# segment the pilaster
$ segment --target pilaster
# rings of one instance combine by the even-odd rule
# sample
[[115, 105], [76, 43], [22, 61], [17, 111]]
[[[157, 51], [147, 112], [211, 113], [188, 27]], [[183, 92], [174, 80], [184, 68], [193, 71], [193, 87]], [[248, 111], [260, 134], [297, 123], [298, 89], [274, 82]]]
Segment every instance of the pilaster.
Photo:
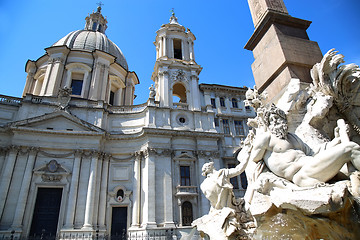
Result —
[[3, 170], [1, 178], [0, 187], [0, 216], [2, 215], [4, 208], [9, 189], [15, 164], [19, 149], [17, 146], [10, 146], [9, 151], [5, 161], [5, 165], [3, 166]]
[[90, 173], [88, 186], [87, 193], [84, 222], [83, 229], [88, 230], [86, 229], [93, 230], [93, 217], [95, 206], [94, 206], [96, 190], [96, 186], [97, 176], [96, 177], [97, 171], [99, 153], [95, 151], [93, 152], [92, 153], [91, 160]]
[[107, 197], [108, 187], [109, 164], [109, 163], [111, 155], [107, 154], [105, 154], [103, 158], [102, 169], [101, 177], [100, 196], [99, 205], [98, 222], [99, 228], [102, 230], [106, 230], [105, 222], [106, 216]]
[[25, 211], [26, 204], [28, 196], [30, 185], [32, 177], [32, 172], [33, 168], [36, 158], [38, 150], [39, 149], [33, 148], [31, 148], [29, 152], [26, 166], [19, 194], [15, 212], [13, 222], [11, 226], [12, 230], [20, 230], [22, 227], [22, 222]]
[[142, 152], [136, 152], [135, 155], [134, 167], [133, 186], [133, 202], [132, 215], [132, 219], [131, 228], [139, 228], [140, 226], [140, 219], [141, 189], [141, 163], [143, 155]]
[[156, 191], [155, 184], [156, 186], [155, 177], [156, 172], [155, 163], [155, 156], [149, 148], [144, 151], [145, 165], [143, 169], [143, 186], [142, 190], [144, 191], [144, 196], [143, 213], [142, 220], [143, 218], [142, 226], [146, 228], [153, 228], [157, 226], [155, 217], [156, 209], [155, 205], [156, 201]]
[[65, 224], [64, 228], [68, 229], [72, 229], [74, 224], [74, 218], [76, 206], [78, 190], [79, 178], [80, 172], [80, 168], [82, 155], [82, 151], [76, 151], [74, 155], [74, 161], [73, 165], [71, 183], [69, 192], [68, 199], [67, 209], [65, 217]]
[[167, 68], [163, 68], [163, 70], [159, 71], [160, 81], [160, 106], [163, 107], [169, 107], [169, 73], [167, 70]]

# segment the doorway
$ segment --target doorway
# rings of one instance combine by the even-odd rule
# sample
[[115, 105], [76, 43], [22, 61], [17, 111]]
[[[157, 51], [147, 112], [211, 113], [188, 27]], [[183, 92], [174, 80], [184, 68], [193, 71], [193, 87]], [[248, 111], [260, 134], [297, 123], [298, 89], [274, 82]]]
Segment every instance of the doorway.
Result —
[[126, 238], [127, 228], [127, 207], [113, 207], [112, 210], [112, 215], [111, 234], [111, 239], [128, 239]]
[[36, 237], [34, 238], [41, 237], [48, 239], [55, 239], [56, 237], [59, 215], [61, 201], [62, 195], [62, 188], [38, 188], [35, 206], [32, 221], [29, 238]]

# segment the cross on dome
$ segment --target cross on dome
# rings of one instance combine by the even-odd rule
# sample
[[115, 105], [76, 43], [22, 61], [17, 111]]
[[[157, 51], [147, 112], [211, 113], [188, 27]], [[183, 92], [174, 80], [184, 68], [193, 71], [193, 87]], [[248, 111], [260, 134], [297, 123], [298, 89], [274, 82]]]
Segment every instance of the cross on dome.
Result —
[[104, 5], [101, 1], [95, 4], [99, 5], [98, 6], [97, 11], [98, 12], [100, 13], [103, 5]]

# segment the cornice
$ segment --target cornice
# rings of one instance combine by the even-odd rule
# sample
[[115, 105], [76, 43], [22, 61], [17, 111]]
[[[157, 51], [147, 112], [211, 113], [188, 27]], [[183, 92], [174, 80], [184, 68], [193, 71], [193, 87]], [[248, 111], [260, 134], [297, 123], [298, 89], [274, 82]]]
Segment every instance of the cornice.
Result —
[[42, 134], [54, 134], [61, 135], [80, 136], [102, 136], [102, 137], [106, 136], [106, 133], [104, 132], [100, 132], [74, 131], [69, 131], [41, 129], [37, 129], [26, 127], [10, 127], [9, 129], [14, 132], [26, 132]]
[[184, 130], [179, 130], [163, 129], [147, 128], [143, 128], [144, 134], [145, 135], [162, 135], [173, 136], [194, 137], [218, 138], [220, 138], [224, 135], [220, 133], [207, 132], [203, 132]]
[[252, 51], [266, 33], [269, 28], [275, 23], [300, 29], [306, 30], [310, 25], [312, 21], [309, 21], [293, 17], [287, 14], [277, 12], [272, 10], [268, 10], [260, 21], [249, 40], [248, 41], [244, 47], [246, 49]]

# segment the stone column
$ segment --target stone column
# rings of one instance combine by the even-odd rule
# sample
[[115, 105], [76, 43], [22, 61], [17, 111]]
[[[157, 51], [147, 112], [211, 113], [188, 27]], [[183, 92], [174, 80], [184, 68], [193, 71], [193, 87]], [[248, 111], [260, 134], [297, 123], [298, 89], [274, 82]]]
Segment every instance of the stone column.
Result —
[[158, 55], [159, 58], [163, 56], [163, 51], [164, 53], [163, 48], [163, 38], [160, 38], [159, 41], [159, 57]]
[[160, 106], [163, 107], [169, 107], [169, 74], [167, 70], [167, 69], [164, 70], [159, 72], [160, 78], [160, 88], [161, 86], [160, 93]]
[[191, 60], [194, 60], [195, 61], [194, 45], [194, 42], [191, 42]]
[[182, 56], [182, 60], [187, 60], [186, 55], [185, 47], [184, 40], [181, 40], [181, 44]]
[[14, 229], [21, 229], [22, 225], [22, 222], [25, 210], [27, 200], [29, 191], [30, 183], [31, 185], [32, 172], [37, 153], [37, 149], [33, 148], [31, 148], [29, 153], [27, 162], [24, 174], [17, 203], [14, 217], [13, 222], [11, 228]]
[[51, 56], [49, 60], [49, 61], [51, 65], [51, 71], [49, 74], [48, 79], [45, 79], [46, 83], [45, 95], [48, 96], [56, 96], [58, 92], [61, 82], [61, 80], [63, 76], [65, 59], [66, 59], [66, 55], [61, 54], [59, 57], [58, 54], [55, 56]]
[[83, 229], [92, 229], [93, 225], [93, 217], [94, 211], [95, 205], [94, 207], [95, 197], [96, 185], [97, 175], [96, 177], [98, 162], [98, 157], [99, 153], [97, 152], [93, 152], [92, 155], [90, 170], [90, 173], [88, 186], [86, 203], [85, 210], [85, 215]]
[[1, 176], [0, 189], [0, 216], [2, 215], [4, 208], [8, 192], [10, 185], [11, 180], [13, 171], [14, 169], [17, 156], [19, 148], [15, 146], [11, 146], [7, 157], [5, 161], [5, 166], [4, 164], [3, 169], [6, 171], [3, 171], [3, 175]]
[[28, 63], [26, 67], [26, 71], [28, 74], [26, 79], [26, 83], [24, 88], [23, 95], [24, 96], [28, 93], [34, 94], [34, 76], [36, 72], [36, 67], [35, 62], [31, 61], [28, 61]]
[[155, 204], [156, 202], [155, 173], [156, 175], [155, 164], [155, 158], [153, 150], [152, 150], [148, 148], [145, 152], [145, 162], [143, 178], [143, 186], [142, 190], [144, 191], [144, 195], [143, 216], [143, 226], [146, 228], [151, 228], [156, 227], [156, 222], [155, 218], [156, 210]]
[[121, 88], [120, 88], [115, 92], [114, 101], [114, 105], [117, 106], [121, 106], [122, 102], [121, 104], [122, 97], [121, 99], [123, 89]]
[[169, 52], [168, 57], [170, 58], [174, 58], [174, 40], [173, 38], [169, 38], [168, 40], [169, 44], [168, 43]]
[[220, 104], [220, 100], [219, 96], [216, 96], [215, 98], [216, 108], [218, 113], [222, 113], [222, 108]]
[[164, 171], [163, 179], [164, 187], [163, 191], [164, 195], [164, 218], [165, 227], [175, 227], [173, 216], [173, 191], [172, 170], [172, 166], [171, 151], [169, 150], [170, 151], [165, 151], [163, 152], [162, 161], [163, 168], [168, 170], [169, 171]]
[[197, 74], [193, 72], [192, 73], [191, 80], [191, 84], [192, 102], [192, 109], [198, 111], [202, 110], [201, 109], [200, 100], [200, 95], [198, 83], [198, 76], [194, 74]]
[[232, 103], [229, 97], [224, 97], [225, 102], [226, 112], [230, 112], [229, 113], [231, 112]]
[[110, 94], [110, 90], [111, 86], [110, 81], [108, 81], [108, 76], [109, 66], [106, 64], [104, 64], [103, 69], [104, 69], [102, 73], [102, 79], [101, 84], [103, 87], [101, 89], [101, 95], [100, 100], [102, 100], [106, 102], [108, 102], [108, 96], [106, 95]]
[[163, 56], [168, 56], [166, 55], [167, 53], [167, 42], [165, 41], [167, 41], [166, 37], [163, 37]]
[[105, 222], [106, 216], [107, 199], [108, 187], [108, 177], [110, 156], [109, 154], [105, 154], [104, 156], [102, 169], [100, 193], [99, 208], [98, 220], [99, 228], [102, 230], [106, 230]]
[[65, 228], [69, 229], [73, 228], [75, 211], [76, 207], [77, 198], [78, 188], [80, 173], [80, 169], [82, 153], [81, 151], [76, 151], [74, 155], [74, 161], [73, 165], [71, 183], [68, 198], [68, 202], [67, 207], [68, 205], [67, 211], [65, 217]]
[[[102, 79], [102, 76], [101, 72], [102, 72], [105, 65], [99, 62], [97, 61], [99, 60], [93, 60], [95, 61], [92, 78], [90, 87], [89, 92], [89, 99], [94, 100], [100, 100], [101, 86], [99, 86]], [[100, 90], [100, 94], [99, 92]]]
[[141, 167], [142, 153], [140, 152], [136, 152], [135, 154], [134, 168], [133, 189], [133, 201], [132, 218], [132, 222], [131, 227], [134, 228], [138, 228], [140, 225], [140, 211], [141, 205], [140, 207], [141, 201], [141, 174], [140, 176]]
[[183, 221], [182, 216], [183, 218], [182, 213], [182, 202], [179, 198], [178, 200], [178, 204], [179, 212], [179, 225], [182, 226], [183, 226]]

